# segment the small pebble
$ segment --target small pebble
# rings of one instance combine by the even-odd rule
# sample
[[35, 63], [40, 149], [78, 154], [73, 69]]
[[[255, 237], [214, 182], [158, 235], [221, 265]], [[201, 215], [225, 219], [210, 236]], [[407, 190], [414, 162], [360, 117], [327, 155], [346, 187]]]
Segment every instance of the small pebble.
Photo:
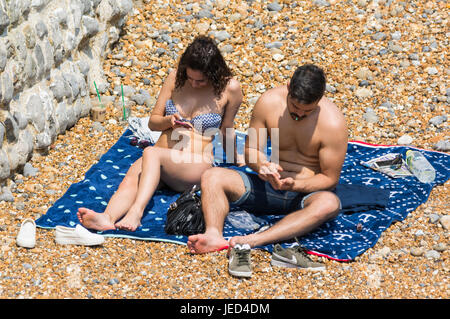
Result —
[[411, 255], [416, 256], [422, 256], [424, 253], [424, 249], [421, 247], [414, 247], [413, 249], [412, 247], [410, 251]]
[[435, 250], [430, 250], [428, 251], [423, 255], [427, 258], [435, 259], [439, 259], [440, 257], [440, 253]]

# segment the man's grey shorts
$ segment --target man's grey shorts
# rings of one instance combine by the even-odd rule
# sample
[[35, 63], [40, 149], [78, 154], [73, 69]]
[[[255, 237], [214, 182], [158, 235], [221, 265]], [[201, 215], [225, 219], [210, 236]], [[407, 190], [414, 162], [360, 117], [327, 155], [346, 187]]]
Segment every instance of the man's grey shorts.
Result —
[[236, 172], [240, 174], [245, 186], [245, 192], [237, 201], [230, 203], [232, 207], [238, 207], [256, 215], [273, 214], [286, 214], [304, 208], [304, 203], [307, 198], [316, 193], [321, 192], [303, 193], [280, 190], [275, 190], [270, 183], [264, 181], [255, 174], [242, 172], [243, 171], [236, 170]]

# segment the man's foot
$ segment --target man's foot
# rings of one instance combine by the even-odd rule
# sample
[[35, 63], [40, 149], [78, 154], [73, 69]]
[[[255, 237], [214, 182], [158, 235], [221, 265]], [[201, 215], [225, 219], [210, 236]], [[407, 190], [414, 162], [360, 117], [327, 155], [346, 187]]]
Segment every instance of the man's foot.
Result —
[[143, 212], [137, 211], [135, 211], [132, 206], [127, 214], [119, 221], [115, 224], [116, 227], [123, 230], [131, 231], [135, 231], [141, 224], [141, 219], [143, 215]]
[[228, 242], [223, 237], [219, 236], [215, 236], [205, 233], [204, 234], [200, 234], [189, 236], [187, 244], [189, 249], [191, 253], [195, 254], [199, 254], [213, 252], [228, 248]]
[[249, 234], [251, 235], [241, 236], [235, 236], [230, 239], [229, 242], [231, 248], [235, 247], [237, 245], [241, 245], [247, 244], [252, 248], [258, 245], [254, 240], [254, 235], [256, 234]]
[[105, 213], [98, 213], [92, 210], [83, 207], [78, 209], [77, 216], [80, 222], [85, 228], [103, 231], [108, 230], [113, 230], [116, 228], [109, 218]]

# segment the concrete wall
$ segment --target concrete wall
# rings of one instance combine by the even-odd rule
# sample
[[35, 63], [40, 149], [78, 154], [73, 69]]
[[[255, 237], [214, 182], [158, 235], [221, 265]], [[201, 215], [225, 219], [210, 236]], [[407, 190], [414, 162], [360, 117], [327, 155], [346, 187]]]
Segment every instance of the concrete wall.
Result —
[[120, 31], [133, 7], [132, 0], [0, 0], [0, 187], [15, 172], [20, 172], [35, 151], [46, 152], [56, 137], [74, 125], [80, 117], [88, 115], [91, 107], [89, 92], [95, 94], [94, 79], [100, 92], [105, 92], [109, 87], [102, 69], [102, 60], [110, 51], [112, 44], [118, 40]]

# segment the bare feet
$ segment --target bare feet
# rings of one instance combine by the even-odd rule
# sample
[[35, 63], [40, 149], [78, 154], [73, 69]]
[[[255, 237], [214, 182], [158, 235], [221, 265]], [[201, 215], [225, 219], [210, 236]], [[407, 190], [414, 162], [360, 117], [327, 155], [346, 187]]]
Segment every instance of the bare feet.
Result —
[[137, 210], [135, 208], [131, 207], [127, 214], [119, 221], [115, 224], [116, 227], [123, 230], [131, 231], [135, 231], [141, 224], [141, 219], [143, 215], [143, 211]]
[[228, 248], [228, 241], [221, 236], [213, 235], [206, 233], [203, 234], [199, 234], [190, 236], [189, 235], [187, 244], [189, 249], [191, 253], [195, 254], [199, 254], [217, 251], [223, 249]]
[[83, 207], [78, 209], [77, 216], [79, 220], [82, 225], [89, 229], [100, 230], [100, 231], [109, 230], [114, 230], [115, 226], [114, 225], [106, 214], [102, 213], [97, 213], [94, 211]]
[[[232, 237], [229, 241], [231, 249], [232, 248], [236, 245], [238, 244], [242, 245], [244, 244], [248, 244], [250, 243], [246, 240], [246, 236], [234, 236], [236, 237]], [[251, 244], [250, 246], [252, 247]]]

